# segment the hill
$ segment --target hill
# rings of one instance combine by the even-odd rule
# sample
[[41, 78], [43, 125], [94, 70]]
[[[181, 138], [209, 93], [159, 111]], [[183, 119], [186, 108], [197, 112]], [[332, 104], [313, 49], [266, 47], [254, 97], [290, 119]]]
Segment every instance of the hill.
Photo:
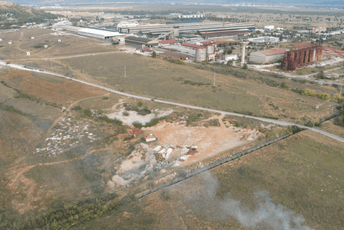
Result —
[[39, 23], [44, 21], [44, 19], [53, 19], [57, 18], [57, 16], [49, 13], [44, 12], [43, 10], [39, 10], [28, 7], [26, 7], [11, 3], [3, 1], [0, 1], [0, 21], [1, 27], [6, 28], [7, 28], [14, 24], [15, 25], [21, 25], [24, 23], [30, 22], [34, 22]]

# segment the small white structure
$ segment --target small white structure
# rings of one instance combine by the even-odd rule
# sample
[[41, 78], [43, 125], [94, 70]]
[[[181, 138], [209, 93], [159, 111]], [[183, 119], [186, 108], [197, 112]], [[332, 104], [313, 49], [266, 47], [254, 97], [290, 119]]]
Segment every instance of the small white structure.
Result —
[[34, 40], [34, 37], [31, 37], [31, 40]]
[[58, 42], [61, 43], [61, 39], [58, 39]]
[[44, 45], [44, 48], [48, 48], [48, 45]]
[[26, 55], [29, 56], [32, 54], [30, 52], [26, 52]]
[[274, 25], [267, 25], [265, 26], [264, 27], [265, 32], [266, 31], [270, 31], [274, 30]]
[[231, 55], [225, 55], [225, 60], [226, 62], [231, 60], [234, 61], [238, 60], [238, 55], [234, 54], [229, 54]]
[[12, 41], [8, 42], [9, 45], [13, 44], [12, 43]]
[[0, 42], [2, 42], [2, 38], [0, 38]]
[[157, 138], [155, 134], [151, 134], [147, 135], [145, 139], [147, 141], [145, 142], [150, 142], [158, 140], [157, 139]]

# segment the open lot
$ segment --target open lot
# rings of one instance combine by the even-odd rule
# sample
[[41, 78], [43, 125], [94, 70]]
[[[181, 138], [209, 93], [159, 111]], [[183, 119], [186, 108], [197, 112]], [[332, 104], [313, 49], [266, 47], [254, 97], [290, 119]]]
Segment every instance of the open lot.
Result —
[[[106, 42], [105, 41], [89, 38], [88, 38], [61, 31], [56, 31], [48, 29], [24, 29], [8, 33], [1, 33], [2, 43], [1, 41], [0, 58], [4, 60], [14, 61], [18, 61], [22, 59], [51, 58], [56, 58], [65, 56], [107, 52], [112, 52], [116, 50], [113, 46], [106, 46], [100, 45]], [[27, 52], [31, 52], [31, 56], [27, 56]], [[12, 45], [7, 44], [12, 40]], [[48, 45], [48, 48], [44, 48], [44, 45]], [[34, 40], [30, 38], [34, 36]], [[61, 42], [57, 41], [61, 39]]]
[[[139, 226], [143, 229], [270, 229], [274, 224], [283, 223], [292, 227], [296, 223], [300, 224], [298, 229], [342, 229], [343, 221], [341, 217], [343, 213], [343, 192], [341, 188], [344, 182], [341, 178], [343, 159], [342, 152], [343, 144], [324, 137], [320, 137], [306, 131], [248, 155], [240, 159], [221, 166], [206, 173], [194, 177], [185, 181], [121, 206], [103, 217], [76, 229], [96, 229], [100, 226], [105, 229], [130, 229], [134, 226]], [[256, 222], [251, 219], [259, 215], [260, 211], [271, 214], [268, 219]], [[295, 218], [301, 214], [305, 220]], [[278, 209], [280, 216], [275, 215]], [[283, 213], [285, 218], [280, 218]]]

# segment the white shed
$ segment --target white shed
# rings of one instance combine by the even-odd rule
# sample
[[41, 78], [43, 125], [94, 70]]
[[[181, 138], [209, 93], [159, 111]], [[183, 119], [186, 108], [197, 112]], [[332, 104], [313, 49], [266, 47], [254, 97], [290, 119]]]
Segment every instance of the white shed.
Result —
[[146, 139], [146, 142], [150, 142], [158, 140], [157, 139], [157, 138], [155, 134], [151, 134], [147, 135], [145, 139]]

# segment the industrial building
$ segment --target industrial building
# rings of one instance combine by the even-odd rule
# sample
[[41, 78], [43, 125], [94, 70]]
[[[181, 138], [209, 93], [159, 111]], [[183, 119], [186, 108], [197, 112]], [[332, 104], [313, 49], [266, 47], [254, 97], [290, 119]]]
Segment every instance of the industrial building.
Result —
[[148, 38], [156, 38], [164, 40], [170, 39], [196, 37], [209, 38], [235, 35], [243, 33], [247, 33], [256, 28], [254, 25], [237, 24], [233, 24], [218, 22], [212, 22], [210, 23], [186, 23], [164, 24], [157, 24], [133, 26], [128, 26], [126, 25], [122, 26], [118, 25], [118, 31], [122, 33], [131, 33], [135, 34], [139, 36], [144, 36]]
[[255, 63], [262, 64], [271, 63], [279, 61], [283, 59], [285, 55], [286, 51], [285, 49], [281, 48], [274, 48], [276, 49], [271, 49], [254, 52], [250, 54], [249, 60], [251, 63]]
[[123, 36], [123, 34], [117, 32], [113, 32], [104, 30], [94, 29], [89, 28], [86, 28], [78, 30], [78, 34], [80, 35], [97, 38], [102, 39], [108, 39], [119, 36]]
[[73, 23], [69, 21], [60, 21], [58, 22], [53, 24], [52, 26], [55, 27], [72, 26], [73, 24]]
[[152, 41], [152, 40], [140, 37], [133, 36], [129, 36], [125, 38], [125, 44], [128, 45], [139, 47], [145, 46], [149, 47], [156, 46], [158, 45], [158, 41]]
[[311, 64], [317, 61], [321, 60], [323, 47], [321, 46], [309, 46], [309, 47], [298, 49], [300, 50], [295, 50], [287, 52], [282, 61], [282, 65], [281, 66], [282, 70], [286, 70], [293, 71], [308, 64]]
[[251, 38], [246, 39], [253, 45], [270, 44], [272, 44], [280, 42], [279, 37], [259, 36], [261, 37]]

